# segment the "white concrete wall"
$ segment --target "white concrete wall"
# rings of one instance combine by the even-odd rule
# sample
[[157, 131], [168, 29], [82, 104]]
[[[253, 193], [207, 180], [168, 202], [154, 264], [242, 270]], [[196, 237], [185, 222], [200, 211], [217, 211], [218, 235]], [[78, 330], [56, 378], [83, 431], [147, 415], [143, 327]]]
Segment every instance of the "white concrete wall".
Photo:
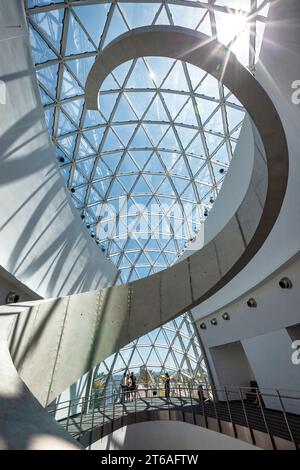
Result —
[[[254, 377], [260, 388], [267, 389], [294, 390], [298, 391], [297, 395], [300, 399], [300, 365], [292, 363], [292, 341], [299, 338], [294, 337], [299, 330], [300, 316], [299, 310], [300, 298], [300, 258], [295, 259], [284, 269], [280, 270], [257, 288], [249, 292], [239, 300], [219, 310], [196, 322], [203, 345], [207, 355], [211, 371], [217, 387], [224, 385], [223, 378], [224, 372], [223, 368], [226, 361], [226, 355], [220, 363], [213, 355], [214, 347], [225, 347], [233, 342], [241, 341]], [[293, 283], [293, 289], [281, 289], [278, 283], [282, 277], [288, 277]], [[228, 376], [236, 380], [230, 384], [228, 379], [227, 384], [243, 386], [243, 374], [238, 374], [234, 378], [227, 369]], [[289, 411], [296, 411], [294, 400], [285, 400], [285, 405]], [[257, 302], [257, 308], [249, 308], [246, 303], [248, 299], [253, 297]], [[232, 365], [238, 371], [237, 365], [241, 359], [236, 354], [235, 361]], [[230, 320], [225, 321], [221, 316], [226, 311], [230, 316]], [[210, 322], [212, 318], [217, 318], [218, 326], [213, 326]], [[280, 404], [267, 401], [269, 405], [279, 409]], [[199, 328], [200, 323], [204, 321], [208, 329], [204, 330]], [[300, 414], [300, 400], [297, 401], [297, 409]], [[289, 330], [293, 332], [292, 336]]]
[[126, 426], [112, 433], [100, 440], [94, 443], [91, 447], [92, 450], [259, 450], [259, 448], [220, 433], [202, 428], [198, 426], [178, 421], [149, 421]]
[[23, 2], [16, 0], [0, 0], [0, 80], [4, 82], [6, 90], [5, 104], [0, 105], [0, 265], [33, 291], [44, 297], [53, 297], [86, 291], [113, 284], [117, 271], [113, 265], [104, 255], [89, 235], [76, 210], [66, 189], [55, 158], [54, 151], [48, 134], [31, 57], [27, 26], [23, 8]]
[[[292, 103], [292, 83], [296, 80], [300, 80], [300, 61], [298, 60], [300, 47], [300, 2], [296, 0], [286, 0], [282, 2], [273, 2], [270, 7], [269, 20], [267, 24], [259, 62], [257, 66], [256, 77], [272, 99], [280, 115], [286, 134], [288, 142], [290, 166], [288, 187], [284, 203], [278, 219], [269, 237], [252, 261], [230, 282], [216, 294], [193, 310], [194, 317], [198, 319], [211, 313], [236, 299], [265, 279], [297, 253], [300, 249], [300, 193], [299, 189], [300, 171], [299, 146], [300, 106]], [[225, 201], [225, 187], [222, 191], [223, 206], [231, 208], [230, 191]], [[230, 171], [224, 184], [234, 187], [239, 179], [230, 182]], [[241, 185], [245, 174], [241, 173]], [[215, 204], [217, 209], [218, 199]]]
[[[280, 404], [279, 399], [269, 389], [274, 389], [274, 384], [283, 396], [297, 396], [298, 400], [284, 399], [284, 405], [287, 411], [300, 414], [300, 366], [295, 366], [291, 360], [291, 340], [285, 328], [263, 335], [243, 340], [242, 343], [251, 366], [253, 368], [258, 386], [264, 388], [264, 392], [263, 399], [266, 406], [271, 408], [280, 409]], [[293, 387], [295, 387], [296, 393], [294, 393]]]

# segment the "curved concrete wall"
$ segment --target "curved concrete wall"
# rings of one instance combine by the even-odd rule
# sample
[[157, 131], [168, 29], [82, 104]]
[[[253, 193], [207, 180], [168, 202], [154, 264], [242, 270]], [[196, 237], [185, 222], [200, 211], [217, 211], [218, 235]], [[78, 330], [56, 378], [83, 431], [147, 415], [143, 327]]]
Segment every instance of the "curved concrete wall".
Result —
[[0, 78], [5, 84], [5, 103], [0, 106], [0, 265], [30, 289], [43, 297], [54, 297], [112, 285], [117, 273], [116, 268], [103, 254], [89, 236], [67, 192], [56, 161], [53, 148], [48, 134], [31, 57], [31, 52], [25, 15], [20, 1], [16, 0], [7, 1], [0, 0], [0, 37], [1, 41], [0, 56]]
[[259, 448], [246, 443], [240, 440], [210, 430], [204, 429], [192, 424], [178, 421], [150, 421], [126, 426], [116, 431], [91, 445], [91, 450], [164, 450], [168, 449], [173, 450], [260, 450]]

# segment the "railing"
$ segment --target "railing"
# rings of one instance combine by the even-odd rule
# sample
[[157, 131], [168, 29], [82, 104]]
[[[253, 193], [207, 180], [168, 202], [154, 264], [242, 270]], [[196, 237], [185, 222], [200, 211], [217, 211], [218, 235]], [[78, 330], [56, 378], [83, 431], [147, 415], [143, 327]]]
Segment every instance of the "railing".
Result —
[[296, 450], [299, 450], [300, 438], [300, 391], [285, 391], [260, 389], [255, 387], [230, 387], [214, 388], [204, 382], [197, 387], [184, 384], [170, 387], [169, 392], [163, 387], [139, 388], [135, 390], [115, 391], [111, 394], [81, 398], [55, 404], [48, 407], [49, 413], [72, 435], [80, 441], [85, 434], [90, 432], [96, 428], [102, 428], [101, 436], [113, 431], [118, 421], [118, 427], [122, 427], [129, 416], [132, 422], [138, 422], [141, 412], [149, 412], [149, 420], [154, 411], [164, 411], [164, 419], [179, 419], [203, 426], [221, 432], [226, 432], [229, 423], [232, 437], [243, 438], [239, 434], [240, 427], [246, 428], [252, 444], [257, 445], [257, 431], [269, 436], [270, 448], [277, 449], [277, 437], [290, 442]]

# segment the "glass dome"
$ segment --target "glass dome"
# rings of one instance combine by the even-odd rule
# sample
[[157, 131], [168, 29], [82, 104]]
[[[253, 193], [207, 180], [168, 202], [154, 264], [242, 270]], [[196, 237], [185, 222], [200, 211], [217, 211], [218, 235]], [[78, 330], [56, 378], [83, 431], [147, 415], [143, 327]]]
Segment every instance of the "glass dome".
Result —
[[[269, 4], [267, 0], [171, 0], [160, 2], [120, 1], [69, 1], [26, 0], [25, 7], [27, 12], [32, 53], [47, 125], [55, 150], [60, 169], [80, 216], [101, 250], [109, 257], [119, 270], [119, 283], [125, 283], [152, 274], [173, 264], [195, 236], [217, 198], [233, 155], [245, 114], [245, 110], [229, 90], [211, 76], [184, 62], [158, 57], [145, 57], [122, 64], [109, 75], [103, 84], [100, 95], [100, 112], [86, 110], [84, 100], [85, 81], [97, 54], [113, 39], [132, 28], [148, 25], [176, 25], [191, 28], [217, 38], [232, 50], [240, 61], [254, 73], [260, 50]], [[205, 371], [199, 346], [191, 321], [192, 317], [188, 313], [154, 332], [139, 339], [100, 365], [97, 370], [111, 377], [122, 372], [128, 366], [136, 370], [142, 366], [155, 370], [176, 370], [190, 378]]]

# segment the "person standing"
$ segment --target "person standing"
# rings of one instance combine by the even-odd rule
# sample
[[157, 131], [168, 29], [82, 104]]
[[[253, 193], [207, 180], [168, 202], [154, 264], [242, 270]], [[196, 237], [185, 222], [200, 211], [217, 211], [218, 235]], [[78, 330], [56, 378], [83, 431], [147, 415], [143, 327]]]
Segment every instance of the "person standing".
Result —
[[120, 400], [122, 404], [125, 403], [126, 399], [126, 372], [124, 372], [121, 382], [121, 400]]
[[133, 372], [132, 371], [130, 375], [131, 383], [131, 393], [132, 399], [135, 399], [136, 397], [136, 378]]
[[166, 371], [165, 376], [163, 379], [164, 380], [165, 396], [168, 402], [170, 399], [170, 377], [168, 373]]
[[127, 373], [126, 378], [126, 397], [127, 401], [130, 401], [131, 391], [131, 378], [129, 373]]

